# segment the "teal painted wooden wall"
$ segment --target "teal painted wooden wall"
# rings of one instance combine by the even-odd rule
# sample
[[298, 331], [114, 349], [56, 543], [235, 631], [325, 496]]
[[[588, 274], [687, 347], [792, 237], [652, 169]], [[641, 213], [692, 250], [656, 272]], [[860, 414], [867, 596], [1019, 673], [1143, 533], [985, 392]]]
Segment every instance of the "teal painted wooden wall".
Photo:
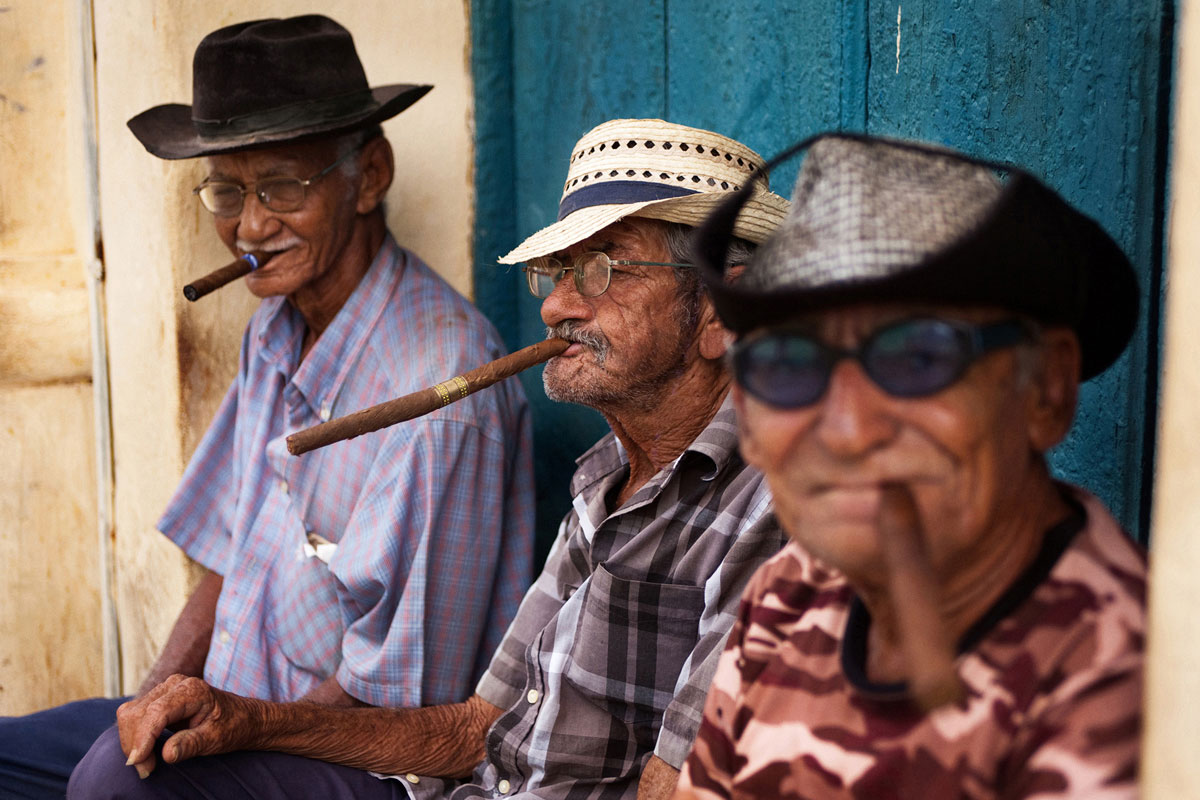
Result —
[[[543, 337], [537, 302], [524, 291], [518, 271], [495, 266], [495, 258], [554, 218], [571, 145], [585, 130], [612, 117], [655, 116], [732, 135], [768, 157], [810, 133], [836, 128], [935, 141], [978, 155], [1024, 165], [1102, 223], [1132, 256], [1143, 287], [1141, 321], [1135, 341], [1116, 366], [1084, 387], [1075, 429], [1051, 457], [1057, 473], [1100, 494], [1134, 536], [1147, 538], [1155, 425], [1174, 8], [1172, 3], [1034, 0], [888, 2], [848, 0], [472, 0], [472, 32], [477, 121], [476, 300], [515, 348]], [[534, 408], [539, 488], [539, 534], [545, 547], [569, 502], [566, 486], [575, 458], [607, 429], [597, 414], [545, 400], [537, 370], [522, 377]], [[770, 177], [773, 188], [788, 196], [799, 164], [793, 162]]]

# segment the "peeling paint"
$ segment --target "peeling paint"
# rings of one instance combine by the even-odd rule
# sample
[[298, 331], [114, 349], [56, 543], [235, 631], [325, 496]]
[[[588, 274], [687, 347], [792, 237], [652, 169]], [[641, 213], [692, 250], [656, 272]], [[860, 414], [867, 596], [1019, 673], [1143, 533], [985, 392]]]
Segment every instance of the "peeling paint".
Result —
[[896, 74], [899, 75], [900, 65], [901, 39], [901, 6], [898, 4], [897, 15], [896, 54]]

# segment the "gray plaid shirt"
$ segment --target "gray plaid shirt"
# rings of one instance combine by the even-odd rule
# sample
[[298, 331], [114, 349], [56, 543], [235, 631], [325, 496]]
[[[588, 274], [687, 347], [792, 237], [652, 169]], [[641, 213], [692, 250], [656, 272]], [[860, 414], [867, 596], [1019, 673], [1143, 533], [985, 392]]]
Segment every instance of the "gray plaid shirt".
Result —
[[660, 471], [616, 512], [608, 514], [607, 499], [617, 493], [627, 476], [627, 459], [611, 433], [581, 457], [571, 485], [575, 508], [565, 519], [544, 570], [527, 595], [476, 691], [487, 701], [506, 710], [487, 735], [487, 757], [469, 783], [459, 784], [410, 775], [408, 788], [413, 796], [492, 797], [525, 793], [542, 798], [634, 798], [644, 764], [652, 752], [677, 769], [683, 764], [699, 725], [706, 693], [744, 588], [755, 569], [784, 546], [785, 536], [772, 514], [765, 482], [738, 456], [733, 411], [728, 398], [712, 422], [674, 463]]

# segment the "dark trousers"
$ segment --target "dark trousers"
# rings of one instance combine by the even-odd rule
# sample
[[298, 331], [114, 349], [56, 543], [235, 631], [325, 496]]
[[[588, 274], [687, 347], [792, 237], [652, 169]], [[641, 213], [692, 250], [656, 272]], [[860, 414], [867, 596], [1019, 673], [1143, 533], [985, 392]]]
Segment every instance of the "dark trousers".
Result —
[[407, 800], [408, 794], [398, 781], [377, 779], [367, 772], [296, 756], [265, 752], [240, 752], [187, 760], [174, 765], [163, 763], [160, 756], [155, 770], [143, 781], [132, 766], [125, 766], [126, 758], [121, 750], [117, 733], [114, 726], [102, 734], [79, 764], [71, 778], [68, 793], [69, 800], [92, 800], [158, 798], [184, 798], [212, 800], [290, 800], [307, 797], [334, 800]]
[[0, 717], [0, 799], [53, 798], [61, 800], [65, 795], [70, 774], [100, 734], [114, 724], [116, 709], [126, 698], [111, 699], [97, 698], [68, 704], [21, 717]]

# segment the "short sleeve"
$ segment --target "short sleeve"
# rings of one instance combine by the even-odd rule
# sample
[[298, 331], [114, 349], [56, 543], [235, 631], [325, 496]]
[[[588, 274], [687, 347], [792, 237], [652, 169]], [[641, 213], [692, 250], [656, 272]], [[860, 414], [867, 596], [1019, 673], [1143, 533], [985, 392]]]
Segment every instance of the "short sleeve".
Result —
[[188, 556], [213, 572], [225, 575], [232, 548], [232, 528], [241, 477], [236, 447], [239, 377], [228, 390], [217, 412], [188, 465], [182, 479], [157, 526], [158, 530], [183, 549]]
[[502, 631], [515, 614], [520, 593], [529, 580], [531, 555], [528, 531], [533, 521], [516, 519], [524, 509], [509, 508], [507, 475], [510, 458], [504, 439], [490, 437], [477, 427], [457, 420], [428, 419], [396, 430], [377, 458], [329, 567], [337, 580], [339, 602], [346, 627], [337, 679], [348, 693], [371, 705], [408, 707], [464, 701]]
[[664, 713], [663, 723], [655, 751], [657, 756], [677, 770], [682, 766], [699, 728], [706, 697], [743, 594], [757, 568], [778, 552], [786, 539], [770, 507], [769, 496], [764, 485], [733, 545], [719, 567], [705, 583], [705, 607], [701, 617], [698, 641], [682, 671], [673, 700]]

